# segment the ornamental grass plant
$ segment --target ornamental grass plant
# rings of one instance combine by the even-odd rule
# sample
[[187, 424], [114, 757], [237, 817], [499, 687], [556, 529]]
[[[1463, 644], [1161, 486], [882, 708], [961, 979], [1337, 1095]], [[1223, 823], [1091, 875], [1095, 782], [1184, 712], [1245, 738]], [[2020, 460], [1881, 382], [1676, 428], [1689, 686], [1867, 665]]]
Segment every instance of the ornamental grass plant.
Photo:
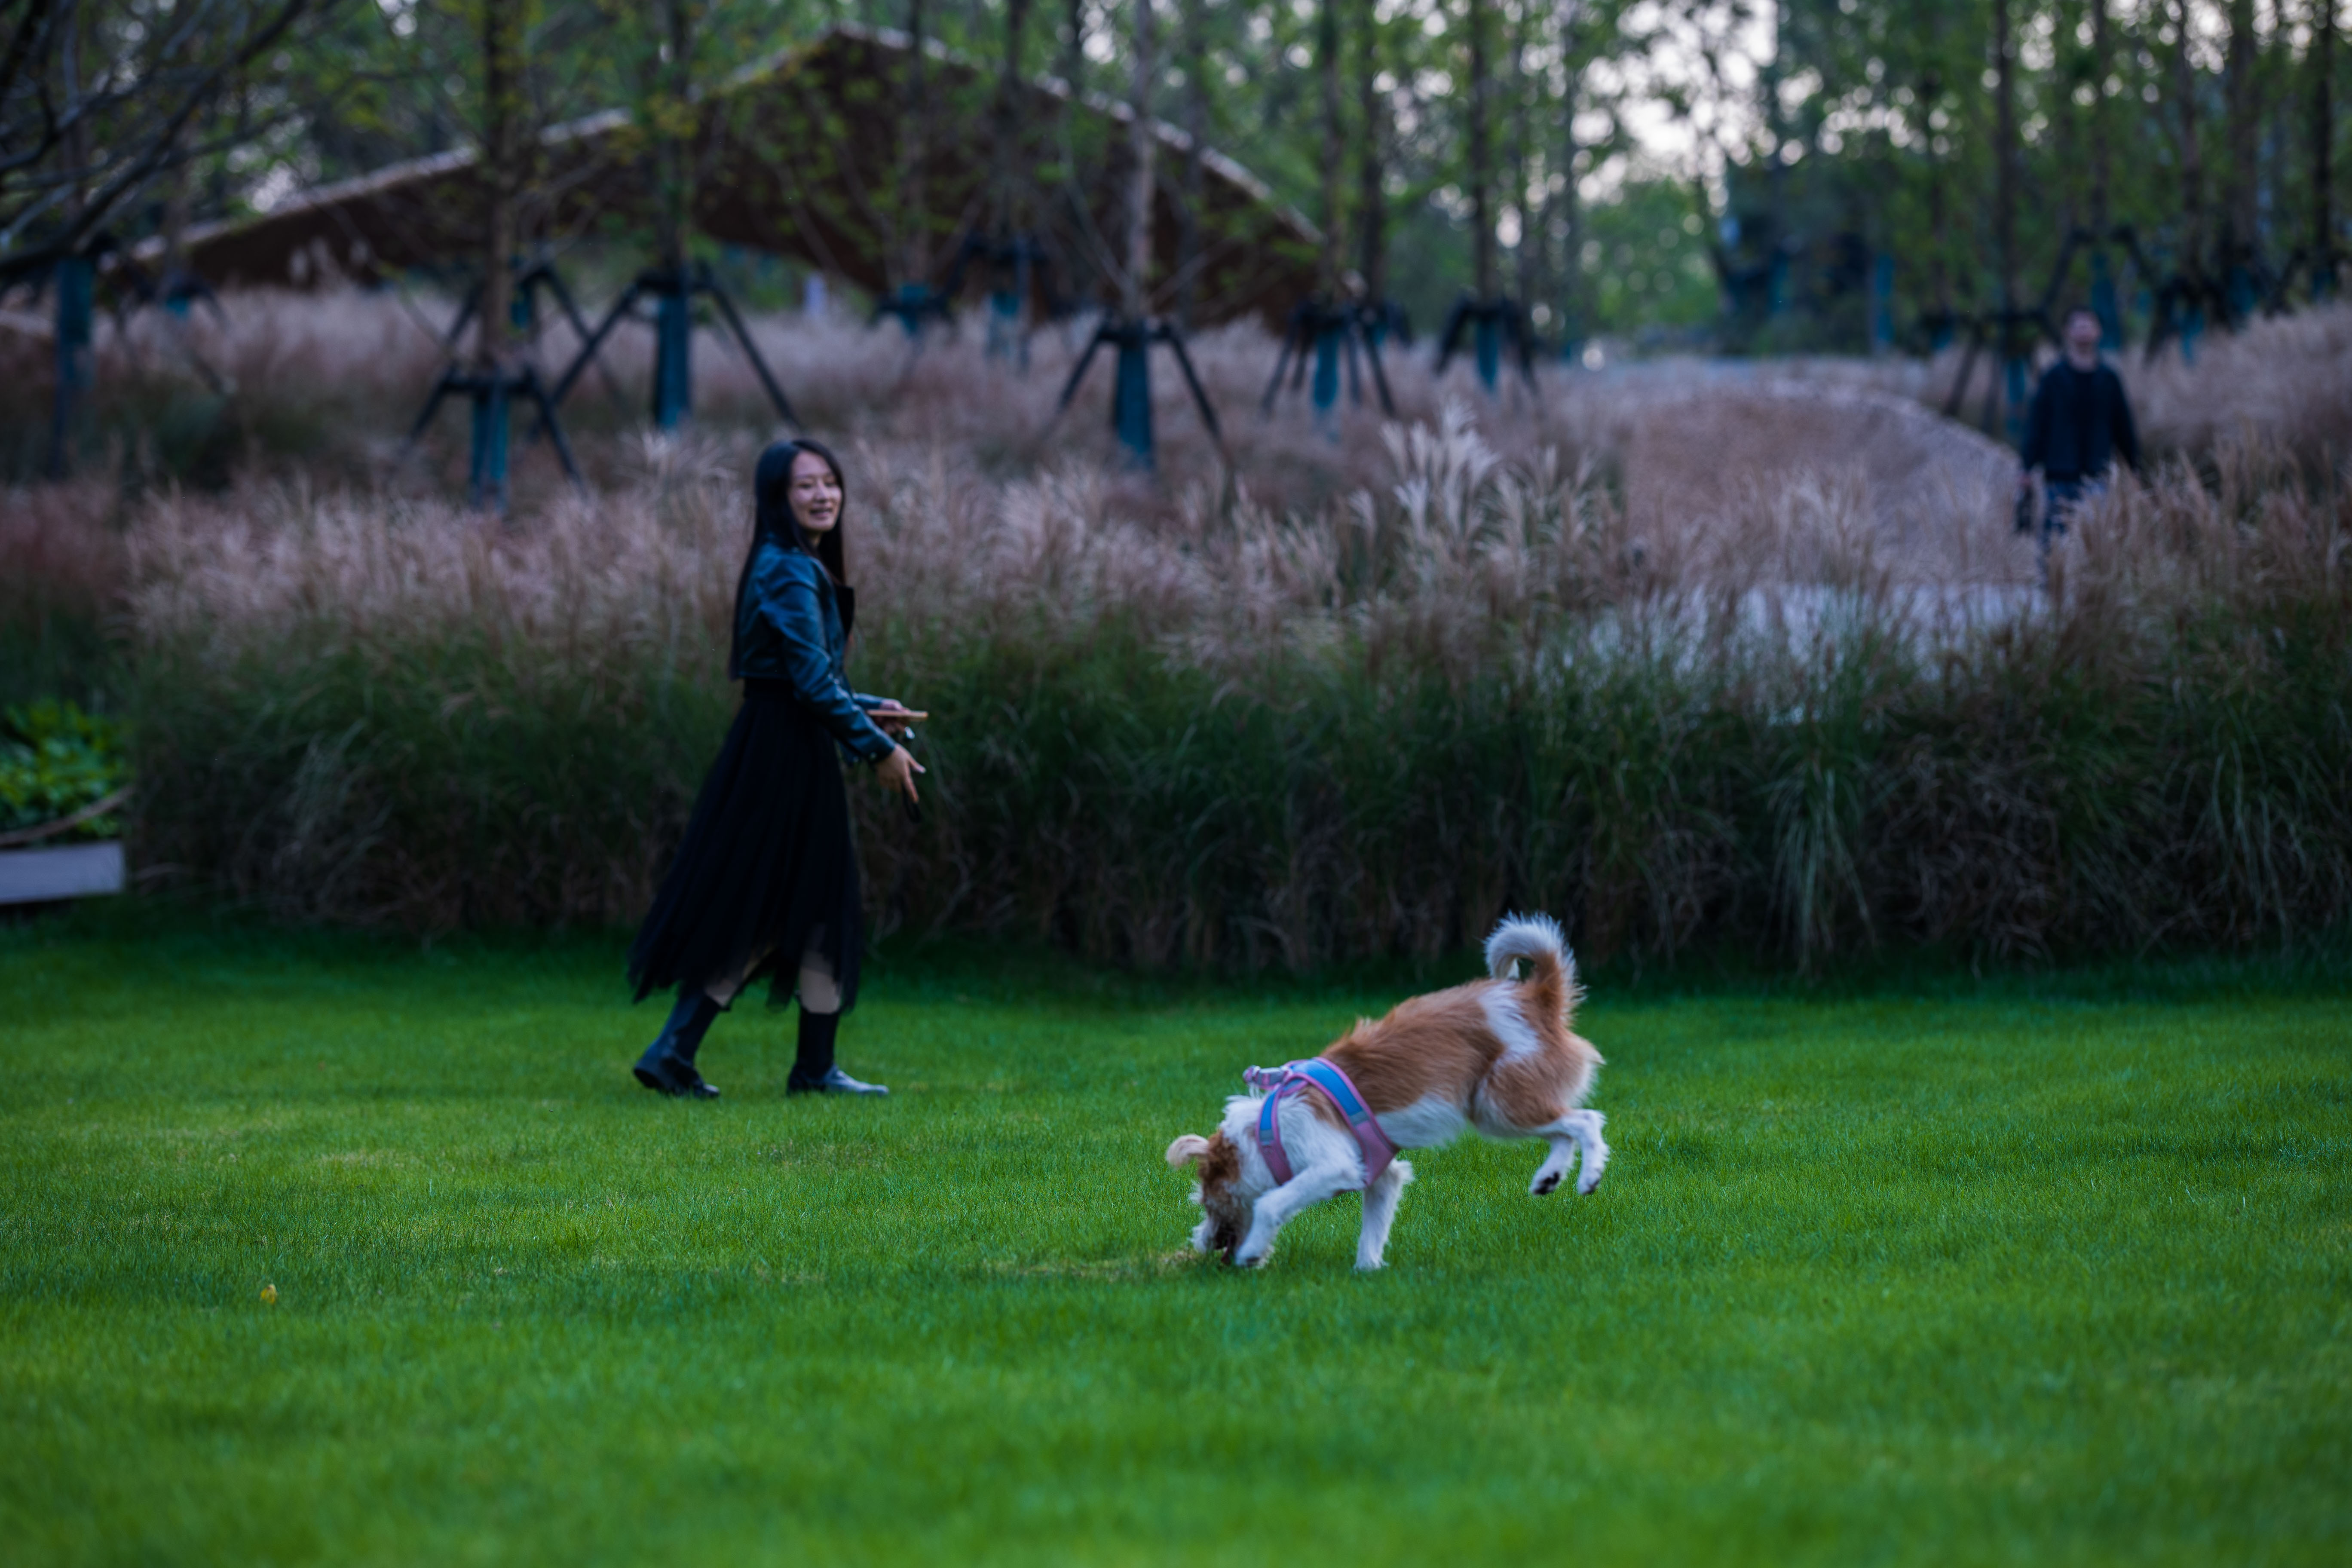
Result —
[[[1391, 366], [1403, 417], [1247, 417], [1273, 352], [1253, 329], [1206, 333], [1195, 352], [1228, 423], [1222, 461], [1172, 385], [1162, 385], [1163, 480], [1122, 472], [1091, 405], [1054, 424], [1055, 333], [1024, 380], [961, 342], [923, 350], [845, 321], [754, 323], [781, 377], [850, 459], [859, 684], [927, 707], [928, 821], [914, 827], [878, 793], [856, 790], [871, 908], [885, 928], [1013, 934], [1135, 964], [1291, 965], [1458, 948], [1514, 904], [1553, 910], [1585, 952], [1649, 960], [1727, 945], [1816, 964], [1877, 947], [1924, 943], [1996, 960], [2160, 946], [2292, 942], [2342, 919], [2352, 878], [2352, 681], [2344, 488], [2315, 458], [2347, 398], [2322, 387], [2300, 425], [2258, 387], [2230, 422], [2231, 347], [2200, 358], [2210, 418], [2192, 432], [2152, 396], [2152, 445], [2175, 447], [2083, 519], [2047, 570], [2010, 528], [2001, 449], [1908, 402], [1934, 374], [1793, 363], [1759, 371], [1665, 363], [1470, 404], [1420, 363]], [[750, 369], [705, 353], [699, 433], [664, 438], [621, 427], [644, 367], [616, 358], [618, 399], [575, 404], [588, 489], [563, 488], [526, 451], [505, 522], [452, 505], [453, 444], [401, 465], [376, 437], [237, 468], [223, 488], [87, 482], [11, 492], [5, 514], [11, 700], [106, 630], [108, 700], [129, 716], [141, 787], [132, 851], [146, 872], [307, 920], [401, 925], [626, 924], [643, 910], [732, 708], [721, 672], [760, 426]], [[310, 389], [342, 428], [390, 430], [432, 360], [403, 354], [398, 300], [236, 300], [211, 345], [263, 429]], [[2256, 328], [2309, 348], [2352, 316]]]
[[[1808, 479], [1696, 521], [1631, 513], [1586, 461], [1549, 450], [1507, 461], [1457, 405], [1433, 424], [1388, 431], [1389, 482], [1309, 514], [1194, 489], [1156, 518], [1124, 507], [1122, 483], [1082, 461], [1003, 481], [948, 447], [860, 446], [853, 456], [860, 683], [929, 707], [929, 820], [913, 827], [878, 794], [856, 792], [873, 907], [887, 924], [1038, 937], [1119, 962], [1295, 965], [1458, 948], [1510, 905], [1554, 910], [1587, 952], [1662, 957], [1712, 942], [1759, 944], [1806, 963], [1887, 942], [1943, 944], [1992, 957], [2290, 939], [2340, 919], [2352, 881], [2352, 696], [2342, 498], [2301, 485], [2287, 457], [2243, 443], [2222, 447], [2214, 481], [2177, 462], [2086, 516], [2037, 591], [2031, 552], [1983, 521], [1977, 538], [1928, 562], [1891, 548], [1851, 485]], [[744, 539], [749, 440], [646, 441], [620, 485], [499, 529], [446, 503], [275, 486], [152, 501], [130, 529], [144, 858], [295, 916], [439, 929], [480, 922], [626, 922], [643, 909], [731, 708], [722, 672], [731, 589]]]

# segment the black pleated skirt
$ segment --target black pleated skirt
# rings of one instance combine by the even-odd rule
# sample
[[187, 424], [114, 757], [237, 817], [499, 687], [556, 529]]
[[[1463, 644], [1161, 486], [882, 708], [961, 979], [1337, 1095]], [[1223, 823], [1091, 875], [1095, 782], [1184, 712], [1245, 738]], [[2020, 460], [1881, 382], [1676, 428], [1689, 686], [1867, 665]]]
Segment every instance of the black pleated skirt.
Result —
[[704, 783], [679, 847], [631, 949], [627, 964], [636, 995], [744, 975], [744, 984], [772, 977], [772, 1005], [789, 1000], [802, 957], [818, 931], [840, 987], [844, 1013], [855, 1005], [862, 946], [862, 906], [845, 790], [836, 743], [817, 718], [781, 683], [746, 681], [744, 700]]

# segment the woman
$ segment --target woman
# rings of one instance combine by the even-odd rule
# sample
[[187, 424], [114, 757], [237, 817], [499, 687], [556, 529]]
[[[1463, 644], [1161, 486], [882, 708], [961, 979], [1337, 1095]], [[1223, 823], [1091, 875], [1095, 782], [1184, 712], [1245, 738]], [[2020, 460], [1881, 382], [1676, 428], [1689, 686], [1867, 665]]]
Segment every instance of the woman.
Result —
[[638, 997], [675, 985], [679, 998], [661, 1033], [633, 1069], [645, 1087], [671, 1095], [716, 1098], [694, 1061], [710, 1023], [751, 982], [772, 974], [776, 1004], [789, 984], [799, 994], [798, 1050], [786, 1091], [887, 1095], [887, 1089], [851, 1079], [833, 1060], [839, 1016], [856, 1004], [863, 917], [843, 775], [835, 747], [876, 767], [878, 782], [917, 802], [915, 776], [923, 771], [897, 739], [918, 716], [893, 701], [856, 694], [847, 688], [843, 662], [856, 600], [844, 580], [842, 469], [831, 452], [812, 440], [779, 441], [761, 455], [755, 474], [756, 531], [738, 584], [729, 676], [744, 681], [743, 701], [700, 794], [677, 853], [631, 951], [628, 970]]

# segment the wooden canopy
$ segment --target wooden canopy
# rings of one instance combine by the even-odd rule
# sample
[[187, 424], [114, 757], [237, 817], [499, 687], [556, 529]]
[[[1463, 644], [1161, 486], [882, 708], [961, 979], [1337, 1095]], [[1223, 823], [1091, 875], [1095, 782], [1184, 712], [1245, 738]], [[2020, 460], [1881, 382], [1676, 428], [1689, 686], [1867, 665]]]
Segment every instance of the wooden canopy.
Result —
[[[997, 166], [994, 77], [934, 44], [924, 50], [919, 79], [906, 35], [841, 24], [809, 45], [761, 59], [700, 98], [692, 222], [710, 240], [803, 261], [873, 293], [946, 282], [968, 238], [1026, 237], [1052, 258], [1037, 286], [1066, 299], [1097, 292], [1109, 258], [1125, 254], [1129, 107], [1090, 94], [1077, 100], [1058, 79], [1031, 79], [1016, 88], [1013, 179]], [[412, 268], [468, 263], [480, 254], [483, 203], [475, 151], [465, 149], [410, 161], [291, 198], [260, 217], [194, 228], [186, 243], [193, 268], [216, 285], [310, 285], [336, 275], [371, 278]], [[1180, 278], [1182, 203], [1174, 181], [1191, 147], [1182, 132], [1160, 122], [1152, 303], [1164, 309], [1188, 281], [1193, 317], [1205, 324], [1253, 314], [1276, 324], [1315, 287], [1316, 229], [1231, 159], [1205, 149], [1191, 279]], [[653, 232], [655, 200], [646, 139], [625, 111], [611, 110], [551, 129], [541, 138], [526, 198], [525, 234], [551, 247], [585, 237], [647, 239]]]

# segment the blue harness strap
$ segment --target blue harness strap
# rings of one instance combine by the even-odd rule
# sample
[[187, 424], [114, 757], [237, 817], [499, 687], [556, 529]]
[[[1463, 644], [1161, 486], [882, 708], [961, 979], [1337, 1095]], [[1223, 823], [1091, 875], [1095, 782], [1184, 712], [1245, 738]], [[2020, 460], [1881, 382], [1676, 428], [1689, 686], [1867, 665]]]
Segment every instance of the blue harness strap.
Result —
[[1253, 1067], [1244, 1071], [1245, 1081], [1263, 1093], [1258, 1120], [1259, 1148], [1277, 1184], [1287, 1184], [1295, 1173], [1280, 1136], [1279, 1108], [1282, 1102], [1303, 1093], [1311, 1087], [1323, 1092], [1340, 1111], [1360, 1148], [1366, 1167], [1365, 1185], [1374, 1183], [1395, 1157], [1398, 1150], [1381, 1127], [1367, 1102], [1342, 1069], [1323, 1057], [1293, 1061], [1273, 1070]]

